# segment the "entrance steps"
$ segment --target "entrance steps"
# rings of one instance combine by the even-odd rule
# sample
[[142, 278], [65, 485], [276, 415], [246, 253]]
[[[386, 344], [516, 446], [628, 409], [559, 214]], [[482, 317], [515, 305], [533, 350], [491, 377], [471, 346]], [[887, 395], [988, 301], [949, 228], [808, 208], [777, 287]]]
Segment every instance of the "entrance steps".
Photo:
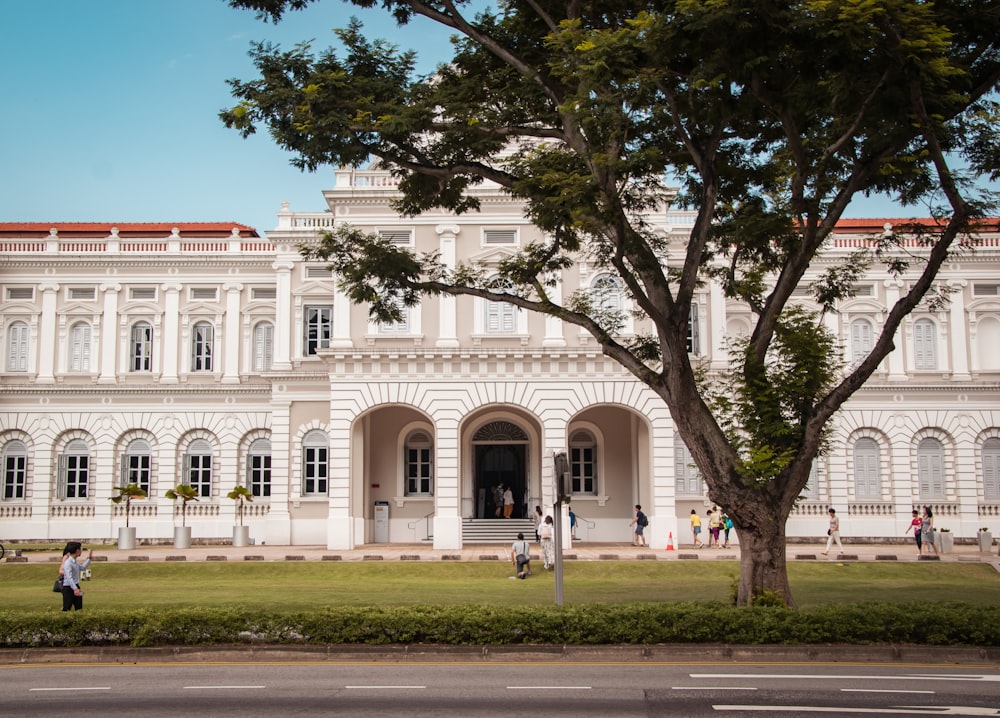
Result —
[[535, 526], [533, 519], [515, 519], [463, 519], [462, 532], [462, 543], [504, 543], [516, 541], [518, 532], [523, 533], [526, 540], [534, 540]]

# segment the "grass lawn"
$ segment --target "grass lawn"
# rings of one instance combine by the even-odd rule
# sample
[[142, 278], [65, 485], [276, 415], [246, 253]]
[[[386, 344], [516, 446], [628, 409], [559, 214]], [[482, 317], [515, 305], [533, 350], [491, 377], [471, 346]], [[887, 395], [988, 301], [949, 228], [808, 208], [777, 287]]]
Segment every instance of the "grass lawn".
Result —
[[[512, 568], [504, 562], [404, 562], [156, 563], [93, 563], [93, 580], [83, 583], [86, 608], [148, 608], [240, 605], [278, 611], [305, 611], [327, 605], [513, 605], [552, 604], [554, 595], [554, 573], [538, 570], [525, 581], [509, 580]], [[924, 563], [822, 563], [789, 563], [789, 573], [793, 594], [801, 608], [869, 601], [899, 602], [924, 601], [997, 605], [1000, 601], [1000, 575], [988, 564]], [[564, 604], [676, 601], [728, 601], [739, 566], [736, 562], [571, 561], [565, 563]], [[50, 590], [58, 569], [53, 565], [4, 564], [0, 564], [0, 610], [16, 611], [61, 610], [61, 598]]]

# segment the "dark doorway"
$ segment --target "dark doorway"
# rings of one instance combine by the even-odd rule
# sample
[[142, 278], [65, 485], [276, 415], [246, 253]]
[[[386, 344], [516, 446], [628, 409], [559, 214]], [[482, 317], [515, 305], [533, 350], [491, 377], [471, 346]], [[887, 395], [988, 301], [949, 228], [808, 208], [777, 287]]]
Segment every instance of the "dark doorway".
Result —
[[482, 492], [485, 496], [485, 502], [476, 501], [477, 511], [477, 518], [495, 518], [495, 505], [493, 497], [493, 488], [500, 483], [511, 489], [514, 499], [513, 518], [524, 518], [524, 497], [526, 485], [526, 446], [519, 444], [493, 444], [489, 445], [477, 445], [475, 449], [475, 494], [478, 498]]

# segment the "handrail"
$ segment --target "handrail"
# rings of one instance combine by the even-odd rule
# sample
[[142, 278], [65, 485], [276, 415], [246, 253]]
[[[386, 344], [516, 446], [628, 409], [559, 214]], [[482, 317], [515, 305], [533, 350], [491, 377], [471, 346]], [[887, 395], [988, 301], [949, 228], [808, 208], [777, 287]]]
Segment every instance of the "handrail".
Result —
[[407, 527], [412, 530], [416, 528], [418, 524], [422, 521], [426, 524], [425, 538], [428, 540], [433, 539], [433, 533], [432, 528], [433, 524], [430, 519], [437, 513], [433, 511], [424, 516], [407, 523]]

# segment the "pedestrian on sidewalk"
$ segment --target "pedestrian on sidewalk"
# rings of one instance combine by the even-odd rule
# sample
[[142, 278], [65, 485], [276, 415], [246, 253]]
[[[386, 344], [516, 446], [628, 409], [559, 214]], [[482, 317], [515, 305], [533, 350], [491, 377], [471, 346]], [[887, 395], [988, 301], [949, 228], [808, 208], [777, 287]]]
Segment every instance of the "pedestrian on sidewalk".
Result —
[[839, 519], [836, 515], [835, 509], [831, 508], [828, 511], [830, 518], [826, 548], [822, 555], [827, 555], [833, 543], [837, 544], [839, 553], [843, 553], [844, 550], [840, 538]]
[[917, 510], [912, 510], [912, 519], [910, 524], [904, 533], [908, 533], [912, 529], [919, 556], [923, 555], [922, 542], [922, 519]]
[[83, 552], [82, 546], [80, 542], [73, 541], [68, 543], [66, 548], [69, 553], [62, 565], [63, 585], [62, 593], [63, 599], [62, 611], [66, 612], [72, 610], [83, 610], [83, 592], [80, 586], [81, 571], [89, 567], [93, 556], [93, 551], [91, 550], [88, 559], [81, 562], [80, 558]]
[[629, 526], [635, 526], [633, 540], [633, 546], [641, 546], [645, 547], [647, 545], [643, 534], [645, 528], [648, 524], [648, 519], [641, 509], [641, 505], [636, 504], [635, 507], [635, 515]]
[[938, 551], [935, 542], [935, 533], [933, 513], [930, 507], [925, 505], [923, 508], [923, 514], [921, 528], [922, 543], [927, 547], [928, 551], [938, 555]]
[[554, 526], [552, 516], [546, 515], [539, 529], [542, 552], [543, 552], [543, 567], [547, 570], [554, 567]]
[[693, 544], [694, 548], [702, 548], [704, 545], [700, 538], [701, 531], [702, 529], [700, 517], [695, 509], [691, 510], [690, 520], [693, 536]]

